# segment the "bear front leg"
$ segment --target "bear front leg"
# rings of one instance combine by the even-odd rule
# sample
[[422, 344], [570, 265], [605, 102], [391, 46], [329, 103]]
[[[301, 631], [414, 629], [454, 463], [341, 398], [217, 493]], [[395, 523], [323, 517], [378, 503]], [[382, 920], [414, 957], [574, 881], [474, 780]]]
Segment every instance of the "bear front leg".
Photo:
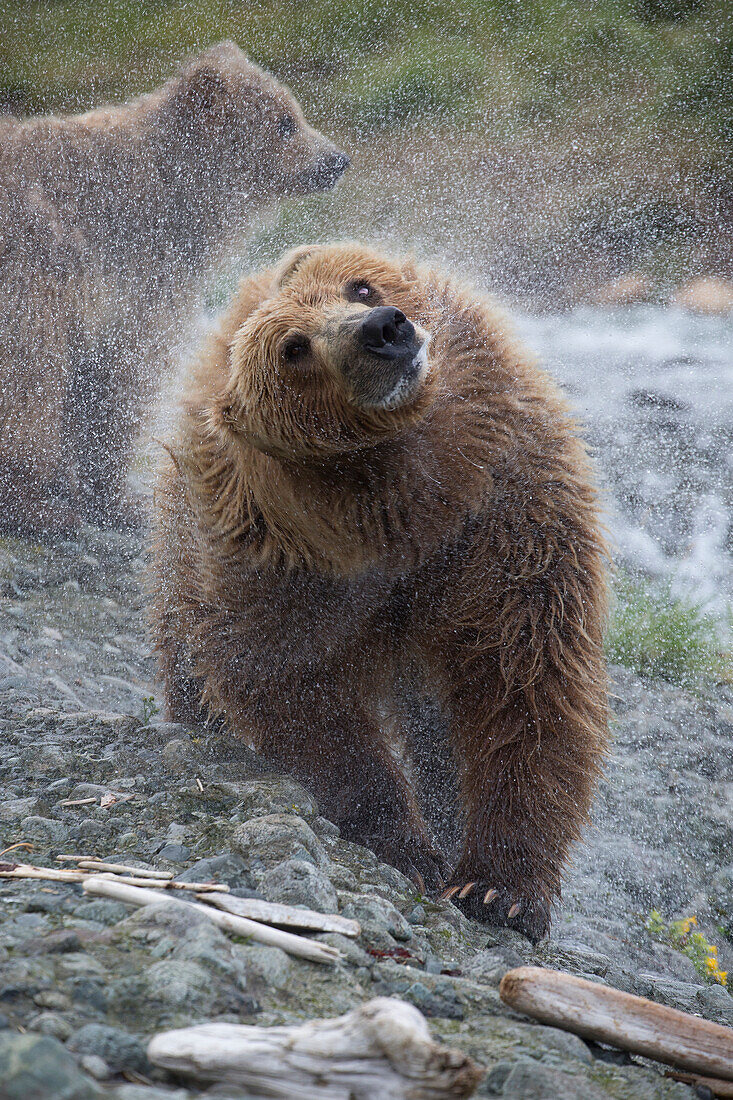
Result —
[[443, 643], [454, 749], [457, 758], [465, 829], [462, 852], [443, 894], [473, 917], [513, 928], [535, 941], [548, 933], [552, 906], [560, 897], [562, 874], [572, 843], [581, 837], [607, 743], [607, 687], [601, 635], [605, 614], [605, 582], [600, 544], [580, 533], [571, 548], [548, 545], [525, 531], [525, 538], [505, 539], [503, 547], [479, 539], [474, 560], [465, 574]]
[[599, 763], [598, 738], [555, 709], [554, 716], [551, 697], [536, 693], [509, 700], [490, 711], [476, 684], [477, 691], [464, 693], [457, 711], [457, 751], [462, 764], [461, 788], [465, 817], [465, 833], [462, 853], [441, 897], [452, 900], [471, 917], [518, 930], [535, 942], [549, 932], [552, 905], [560, 897], [562, 873], [571, 844], [579, 838], [581, 826], [586, 820]]
[[436, 848], [410, 785], [383, 741], [380, 727], [366, 714], [344, 714], [335, 708], [316, 725], [311, 714], [295, 729], [287, 732], [281, 725], [274, 738], [261, 741], [257, 748], [271, 762], [297, 775], [316, 795], [322, 812], [338, 825], [344, 838], [369, 847], [383, 860], [407, 875], [422, 891], [435, 891], [445, 882], [448, 866], [441, 852]]

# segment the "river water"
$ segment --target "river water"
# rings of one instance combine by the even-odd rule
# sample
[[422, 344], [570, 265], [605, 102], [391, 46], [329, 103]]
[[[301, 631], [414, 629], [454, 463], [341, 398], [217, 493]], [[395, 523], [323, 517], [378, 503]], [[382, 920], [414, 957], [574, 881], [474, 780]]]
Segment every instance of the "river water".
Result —
[[579, 309], [562, 315], [518, 316], [517, 323], [523, 338], [562, 386], [574, 406], [594, 451], [617, 562], [632, 573], [671, 580], [674, 591], [702, 602], [721, 615], [733, 601], [733, 318], [702, 317], [674, 308], [639, 306], [620, 310]]

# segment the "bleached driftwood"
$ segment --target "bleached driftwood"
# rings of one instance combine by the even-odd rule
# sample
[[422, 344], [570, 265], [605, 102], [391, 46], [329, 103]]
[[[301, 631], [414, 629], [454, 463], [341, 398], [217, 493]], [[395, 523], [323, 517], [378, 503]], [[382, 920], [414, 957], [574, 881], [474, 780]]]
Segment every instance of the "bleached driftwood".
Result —
[[12, 879], [17, 878], [31, 878], [62, 882], [83, 882], [87, 876], [89, 872], [51, 868], [36, 867], [29, 865], [11, 863], [6, 865], [0, 860], [0, 878]]
[[[327, 944], [317, 943], [300, 936], [222, 911], [207, 905], [170, 896], [166, 893], [165, 898], [168, 903], [185, 907], [205, 916], [222, 929], [267, 945], [279, 947], [289, 953], [315, 962], [332, 964], [343, 957], [341, 952]], [[85, 892], [122, 901], [137, 907], [161, 903], [162, 897], [158, 891], [125, 884], [113, 876], [93, 876], [84, 881], [83, 888]]]
[[[136, 877], [86, 869], [80, 863], [80, 869], [76, 870], [36, 867], [31, 865], [15, 864], [4, 864], [0, 861], [0, 878], [32, 878], [63, 882], [84, 882], [89, 878], [98, 875], [127, 885], [144, 887], [149, 889], [190, 891], [205, 897], [208, 892], [227, 893], [230, 887], [221, 884], [178, 882], [167, 879], [163, 880], [144, 877]], [[113, 866], [101, 864], [100, 867]]]
[[218, 894], [219, 887], [201, 896], [200, 900], [234, 914], [254, 920], [277, 926], [338, 933], [352, 937], [358, 937], [362, 931], [358, 922], [335, 914], [327, 914], [277, 903], [273, 903], [253, 898], [241, 898], [227, 893]]
[[166, 1069], [191, 1074], [205, 1080], [235, 1084], [283, 1100], [433, 1100], [471, 1096], [485, 1071], [462, 1052], [435, 1043], [430, 1034], [426, 1020], [414, 1006], [392, 998], [377, 998], [339, 1018], [313, 1021], [302, 1025], [272, 1028], [212, 1023], [155, 1035], [146, 1049], [151, 1062]]
[[79, 868], [100, 873], [107, 872], [118, 874], [124, 874], [142, 878], [147, 878], [159, 880], [172, 880], [174, 876], [173, 872], [134, 867], [134, 866], [106, 862], [89, 857], [74, 857], [66, 856], [57, 858], [67, 860], [75, 859]]
[[87, 877], [107, 877], [124, 884], [163, 891], [178, 890], [192, 892], [203, 897], [211, 893], [228, 893], [229, 887], [224, 884], [203, 883], [187, 882], [171, 880], [163, 880], [98, 871], [87, 871]]
[[546, 1024], [564, 1028], [586, 1038], [605, 1043], [666, 1063], [711, 1076], [733, 1081], [733, 1029], [651, 1001], [557, 971], [532, 967], [520, 967], [505, 974], [500, 985], [500, 996], [510, 1006]]

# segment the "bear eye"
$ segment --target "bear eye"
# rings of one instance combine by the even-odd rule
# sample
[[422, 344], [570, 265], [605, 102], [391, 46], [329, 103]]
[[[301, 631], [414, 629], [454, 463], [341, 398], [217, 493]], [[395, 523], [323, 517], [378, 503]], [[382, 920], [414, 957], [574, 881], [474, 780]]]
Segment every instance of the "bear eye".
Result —
[[282, 350], [282, 357], [286, 362], [293, 363], [303, 358], [309, 352], [309, 341], [304, 337], [300, 336], [296, 336], [289, 339], [285, 344]]
[[375, 298], [376, 294], [375, 290], [366, 282], [362, 280], [356, 280], [347, 288], [347, 295], [352, 301], [365, 302], [370, 302]]
[[278, 120], [277, 125], [279, 135], [284, 138], [289, 138], [295, 133], [297, 126], [295, 119], [291, 116], [286, 114], [281, 116]]

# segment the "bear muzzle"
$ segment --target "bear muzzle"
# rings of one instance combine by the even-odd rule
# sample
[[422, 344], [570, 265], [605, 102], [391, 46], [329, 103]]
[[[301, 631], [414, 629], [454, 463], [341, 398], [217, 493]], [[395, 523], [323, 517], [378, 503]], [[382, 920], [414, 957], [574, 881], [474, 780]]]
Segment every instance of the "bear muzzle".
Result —
[[379, 306], [365, 312], [352, 330], [353, 347], [357, 354], [346, 371], [357, 402], [363, 406], [388, 410], [397, 408], [406, 403], [423, 382], [427, 369], [427, 356], [428, 334], [408, 320], [402, 310], [389, 306]]
[[350, 165], [350, 158], [344, 153], [337, 150], [332, 150], [319, 157], [313, 167], [300, 174], [295, 181], [295, 192], [308, 193], [329, 190], [333, 188]]

